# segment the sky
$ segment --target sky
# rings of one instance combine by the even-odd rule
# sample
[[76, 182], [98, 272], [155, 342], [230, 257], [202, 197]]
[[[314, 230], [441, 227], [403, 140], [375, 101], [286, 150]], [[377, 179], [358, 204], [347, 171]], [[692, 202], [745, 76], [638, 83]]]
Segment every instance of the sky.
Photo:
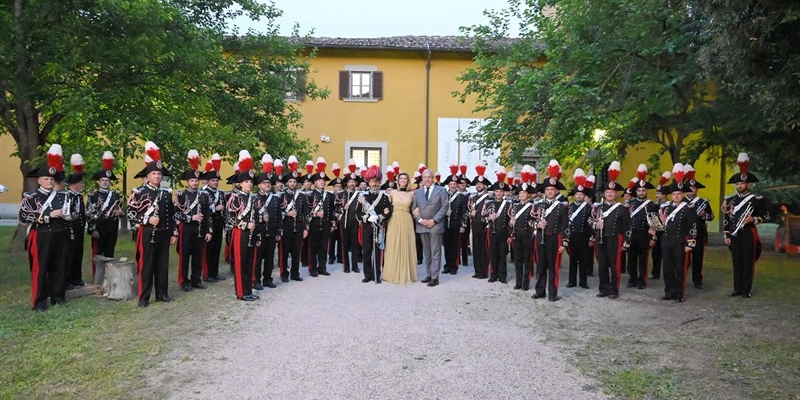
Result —
[[[509, 6], [506, 0], [329, 0], [274, 0], [276, 6], [285, 13], [278, 20], [281, 35], [289, 35], [295, 22], [300, 24], [300, 34], [308, 34], [312, 28], [314, 37], [366, 38], [374, 37], [414, 35], [423, 36], [446, 35], [461, 35], [459, 27], [488, 23], [488, 18], [481, 13], [488, 9], [500, 10]], [[243, 31], [249, 28], [259, 30], [258, 25], [245, 20], [240, 20], [236, 23]]]

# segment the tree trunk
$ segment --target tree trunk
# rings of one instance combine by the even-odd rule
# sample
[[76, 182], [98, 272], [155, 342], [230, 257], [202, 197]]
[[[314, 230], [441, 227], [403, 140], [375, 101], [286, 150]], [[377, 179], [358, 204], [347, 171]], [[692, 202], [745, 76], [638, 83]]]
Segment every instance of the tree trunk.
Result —
[[[30, 192], [35, 191], [38, 187], [38, 183], [36, 178], [30, 178], [26, 177], [27, 173], [36, 168], [38, 165], [32, 165], [32, 161], [38, 159], [41, 155], [39, 148], [42, 144], [40, 138], [38, 114], [30, 103], [21, 99], [17, 104], [17, 121], [22, 123], [17, 125], [15, 138], [20, 160], [20, 169], [23, 182], [23, 192]], [[27, 229], [27, 224], [20, 223], [12, 238], [13, 248], [22, 249]]]

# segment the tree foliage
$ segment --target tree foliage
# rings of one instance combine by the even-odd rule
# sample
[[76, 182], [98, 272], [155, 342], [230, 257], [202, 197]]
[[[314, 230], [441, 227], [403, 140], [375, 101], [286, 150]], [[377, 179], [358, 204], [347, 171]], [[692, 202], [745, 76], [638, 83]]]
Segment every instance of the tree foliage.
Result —
[[[459, 77], [466, 87], [456, 95], [463, 101], [472, 96], [477, 100], [476, 111], [489, 112], [488, 124], [466, 137], [484, 148], [502, 148], [503, 162], [518, 162], [524, 150], [531, 147], [568, 163], [586, 159], [591, 165], [623, 156], [627, 147], [641, 143], [656, 143], [661, 150], [651, 160], [654, 165], [664, 152], [675, 162], [695, 162], [707, 148], [715, 148], [705, 156], [735, 158], [735, 152], [745, 148], [764, 152], [753, 159], [767, 159], [790, 139], [797, 143], [796, 135], [784, 134], [797, 128], [798, 70], [796, 66], [797, 7], [788, 7], [789, 1], [745, 1], [748, 5], [730, 8], [734, 1], [702, 1], [618, 0], [595, 2], [572, 0], [510, 0], [508, 9], [486, 12], [489, 23], [462, 29], [475, 40], [476, 63]], [[757, 46], [752, 42], [753, 24], [763, 33], [763, 43]], [[733, 38], [726, 30], [731, 21], [739, 21]], [[766, 20], [750, 24], [748, 17], [758, 14]], [[509, 40], [513, 26], [519, 26], [519, 38]], [[786, 9], [770, 13], [757, 6]], [[777, 82], [770, 80], [779, 74], [783, 78]], [[744, 67], [729, 64], [734, 59]]]
[[[29, 170], [51, 143], [62, 143], [67, 159], [72, 152], [81, 152], [91, 166], [98, 166], [102, 150], [112, 149], [119, 160], [141, 152], [143, 140], [153, 140], [161, 147], [165, 160], [177, 171], [187, 168], [185, 159], [188, 149], [194, 148], [207, 156], [215, 151], [233, 158], [242, 147], [254, 152], [269, 151], [277, 155], [306, 154], [313, 150], [309, 142], [298, 138], [294, 129], [300, 124], [300, 111], [282, 98], [287, 90], [305, 93], [309, 98], [324, 97], [328, 93], [311, 82], [287, 80], [287, 70], [302, 76], [309, 70], [308, 57], [301, 56], [303, 38], [295, 40], [279, 36], [276, 20], [282, 13], [276, 7], [249, 0], [192, 1], [188, 0], [62, 0], [15, 0], [11, 5], [0, 8], [0, 22], [8, 33], [0, 39], [0, 115], [5, 133], [12, 135], [17, 143], [23, 174]], [[244, 14], [262, 24], [262, 29], [241, 34], [231, 25], [232, 18]], [[29, 179], [25, 187], [29, 189], [34, 184]]]

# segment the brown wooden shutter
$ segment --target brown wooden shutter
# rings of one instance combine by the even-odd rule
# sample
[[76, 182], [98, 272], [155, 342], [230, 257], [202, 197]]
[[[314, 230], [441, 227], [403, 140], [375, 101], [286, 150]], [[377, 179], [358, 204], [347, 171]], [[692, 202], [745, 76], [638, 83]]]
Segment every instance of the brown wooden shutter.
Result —
[[339, 99], [345, 99], [350, 97], [350, 72], [346, 70], [339, 70]]
[[379, 71], [373, 71], [372, 74], [372, 99], [383, 99], [383, 72]]

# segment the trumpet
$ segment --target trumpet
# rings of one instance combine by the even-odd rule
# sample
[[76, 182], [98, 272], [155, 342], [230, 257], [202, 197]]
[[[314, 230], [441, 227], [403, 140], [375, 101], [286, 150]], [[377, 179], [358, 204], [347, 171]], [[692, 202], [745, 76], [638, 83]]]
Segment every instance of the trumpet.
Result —
[[[538, 227], [538, 223], [544, 221], [544, 206], [539, 201], [539, 204], [534, 204], [530, 213], [531, 217], [534, 222], [534, 226]], [[541, 227], [539, 237], [540, 235], [540, 244], [544, 244], [544, 228]]]
[[754, 208], [752, 204], [748, 203], [747, 207], [738, 220], [734, 230], [732, 231], [731, 236], [737, 236], [737, 235], [741, 229], [745, 225], [745, 221], [753, 214]]
[[120, 200], [116, 200], [106, 211], [107, 212], [102, 213], [102, 217], [105, 218], [111, 218], [114, 210], [120, 205]]
[[659, 213], [655, 212], [648, 212], [646, 215], [648, 224], [653, 230], [657, 231], [664, 231], [666, 227], [662, 218], [663, 211], [663, 207]]
[[700, 215], [700, 214], [704, 212], [705, 208], [708, 206], [708, 202], [706, 201], [701, 201], [701, 203], [699, 207], [698, 205], [696, 212], [699, 217]]
[[598, 203], [593, 205], [592, 204], [591, 217], [593, 218], [596, 228], [598, 232], [599, 238], [597, 244], [603, 244], [603, 227], [596, 227], [602, 222], [603, 218], [602, 203]]

